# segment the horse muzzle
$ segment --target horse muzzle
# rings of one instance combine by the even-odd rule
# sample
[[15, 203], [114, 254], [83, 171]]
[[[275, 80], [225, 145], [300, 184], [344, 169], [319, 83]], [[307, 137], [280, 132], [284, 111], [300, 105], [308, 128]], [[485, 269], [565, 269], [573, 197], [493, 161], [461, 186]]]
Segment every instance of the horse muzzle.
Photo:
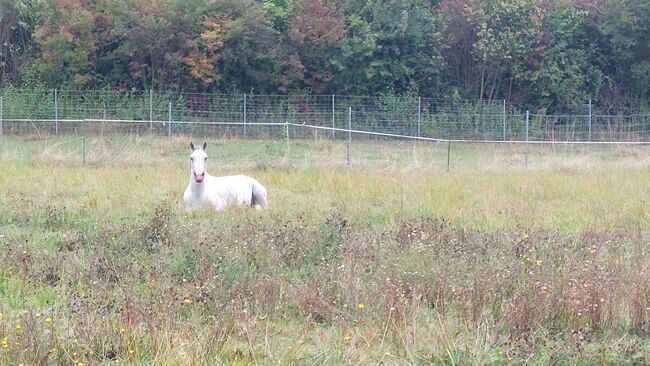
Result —
[[195, 172], [194, 177], [195, 181], [198, 183], [202, 183], [204, 179], [205, 175], [205, 173], [200, 174], [196, 174]]

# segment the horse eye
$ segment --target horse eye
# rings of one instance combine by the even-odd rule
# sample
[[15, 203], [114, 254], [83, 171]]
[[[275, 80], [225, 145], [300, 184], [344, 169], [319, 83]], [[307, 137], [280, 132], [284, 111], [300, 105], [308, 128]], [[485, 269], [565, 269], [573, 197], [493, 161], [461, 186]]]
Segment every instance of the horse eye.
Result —
[[205, 157], [205, 161], [209, 160], [207, 159], [209, 158]]
[[194, 160], [192, 156], [190, 159], [192, 162]]

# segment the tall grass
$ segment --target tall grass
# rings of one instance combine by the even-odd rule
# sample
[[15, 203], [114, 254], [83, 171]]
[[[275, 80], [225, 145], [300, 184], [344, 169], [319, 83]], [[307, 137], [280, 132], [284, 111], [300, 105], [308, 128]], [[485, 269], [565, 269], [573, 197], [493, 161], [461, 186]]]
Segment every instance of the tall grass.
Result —
[[[37, 153], [28, 159], [2, 159], [0, 171], [0, 364], [15, 364], [375, 364], [546, 364], [643, 363], [650, 356], [647, 338], [650, 307], [647, 203], [641, 194], [648, 191], [649, 169], [633, 164], [613, 169], [548, 166], [529, 170], [517, 169], [465, 170], [444, 174], [435, 169], [350, 167], [345, 168], [278, 161], [226, 161], [237, 151], [251, 151], [245, 142], [222, 142], [211, 156], [209, 170], [214, 174], [245, 173], [257, 177], [269, 190], [271, 209], [262, 212], [235, 208], [219, 213], [210, 211], [185, 212], [180, 198], [187, 181], [186, 149], [181, 141], [150, 150], [156, 159], [135, 154], [83, 166], [75, 160], [45, 158]], [[31, 141], [22, 141], [11, 149], [34, 149]]]

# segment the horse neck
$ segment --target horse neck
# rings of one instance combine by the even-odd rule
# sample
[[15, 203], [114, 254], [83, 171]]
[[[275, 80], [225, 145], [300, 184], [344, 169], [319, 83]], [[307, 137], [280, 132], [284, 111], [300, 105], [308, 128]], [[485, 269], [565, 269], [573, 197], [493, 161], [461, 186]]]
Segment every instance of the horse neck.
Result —
[[207, 171], [206, 174], [202, 183], [197, 183], [192, 176], [191, 174], [190, 177], [190, 185], [192, 193], [197, 196], [200, 196], [203, 192], [205, 188], [206, 181], [207, 175]]

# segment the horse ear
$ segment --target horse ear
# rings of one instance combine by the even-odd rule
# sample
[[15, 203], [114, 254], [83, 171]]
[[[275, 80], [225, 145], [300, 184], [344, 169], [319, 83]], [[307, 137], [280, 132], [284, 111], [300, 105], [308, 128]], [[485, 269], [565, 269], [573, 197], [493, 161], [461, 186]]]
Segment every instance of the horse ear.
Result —
[[204, 151], [206, 150], [207, 146], [207, 141], [204, 141], [203, 146], [202, 147]]
[[193, 151], [195, 148], [193, 142], [190, 142], [190, 149]]

